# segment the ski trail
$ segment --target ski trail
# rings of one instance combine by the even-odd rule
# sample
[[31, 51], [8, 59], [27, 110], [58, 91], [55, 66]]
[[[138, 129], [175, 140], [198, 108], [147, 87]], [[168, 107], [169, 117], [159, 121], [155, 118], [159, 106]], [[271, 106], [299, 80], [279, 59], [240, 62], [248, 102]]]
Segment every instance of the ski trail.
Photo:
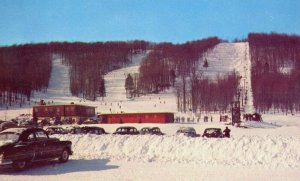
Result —
[[246, 67], [247, 67], [245, 72], [246, 76], [247, 96], [247, 100], [245, 106], [245, 112], [248, 113], [254, 113], [255, 111], [255, 109], [253, 103], [253, 93], [252, 89], [251, 74], [251, 69], [252, 67], [250, 54], [249, 47], [249, 43], [245, 43], [245, 55]]
[[137, 54], [132, 56], [132, 64], [127, 67], [115, 70], [110, 72], [104, 77], [105, 81], [106, 93], [106, 99], [108, 99], [111, 101], [123, 101], [127, 100], [125, 86], [125, 81], [127, 77], [128, 74], [131, 74], [133, 76], [139, 72], [139, 68], [141, 61], [148, 55], [146, 54]]
[[105, 81], [106, 93], [106, 97], [103, 98], [103, 102], [101, 102], [99, 106], [100, 108], [100, 112], [103, 113], [139, 112], [177, 112], [176, 99], [172, 89], [162, 93], [156, 94], [151, 94], [145, 95], [138, 97], [133, 98], [135, 99], [129, 99], [126, 97], [125, 82], [128, 74], [131, 74], [134, 79], [135, 75], [139, 73], [139, 68], [141, 63], [148, 53], [142, 54], [137, 54], [132, 57], [132, 63], [127, 67], [116, 70], [113, 71], [104, 76]]
[[234, 71], [241, 77], [239, 88], [241, 91], [241, 96], [240, 101], [241, 105], [246, 113], [253, 113], [255, 110], [253, 106], [253, 96], [251, 82], [251, 62], [249, 52], [249, 46], [248, 42], [241, 42], [237, 43], [221, 43], [215, 46], [211, 51], [207, 53], [204, 59], [206, 59], [208, 63], [208, 67], [204, 69], [203, 64], [199, 65], [200, 69], [200, 73], [202, 73], [204, 77], [206, 77], [212, 80], [215, 80], [217, 76], [224, 76]]
[[70, 102], [70, 97], [72, 97], [70, 90], [70, 83], [69, 70], [69, 66], [64, 65], [61, 63], [61, 59], [55, 57], [52, 61], [52, 69], [48, 88], [46, 92], [35, 92], [34, 97], [37, 100], [42, 99], [50, 101], [50, 99], [58, 100], [64, 102]]

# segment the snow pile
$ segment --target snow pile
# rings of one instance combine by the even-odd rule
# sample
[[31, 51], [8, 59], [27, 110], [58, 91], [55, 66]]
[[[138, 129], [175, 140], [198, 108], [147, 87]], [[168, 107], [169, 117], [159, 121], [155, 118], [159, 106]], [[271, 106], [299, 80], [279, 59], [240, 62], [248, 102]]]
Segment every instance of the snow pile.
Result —
[[266, 136], [243, 136], [238, 138], [222, 139], [192, 138], [181, 136], [155, 136], [147, 135], [131, 136], [109, 135], [69, 135], [56, 136], [62, 140], [68, 140], [72, 141], [74, 154], [71, 159], [102, 159], [119, 160], [139, 162], [178, 163], [187, 163], [196, 164], [199, 166], [230, 166], [241, 167], [239, 166], [255, 167], [259, 166], [264, 168], [289, 167], [300, 167], [300, 137]]
[[249, 121], [247, 122], [242, 122], [242, 124], [241, 125], [246, 127], [247, 128], [276, 128], [281, 126], [273, 123], [261, 122]]

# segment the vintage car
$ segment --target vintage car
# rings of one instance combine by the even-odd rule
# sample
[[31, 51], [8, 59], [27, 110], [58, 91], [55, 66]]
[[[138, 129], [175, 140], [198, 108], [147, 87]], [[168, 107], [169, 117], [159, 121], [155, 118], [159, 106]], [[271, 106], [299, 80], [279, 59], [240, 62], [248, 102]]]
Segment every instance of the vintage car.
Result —
[[135, 127], [129, 126], [123, 126], [125, 127], [121, 127], [117, 128], [117, 130], [112, 134], [127, 135], [138, 135], [139, 133], [139, 132]]
[[5, 130], [0, 133], [0, 166], [3, 167], [12, 165], [14, 169], [19, 170], [23, 170], [32, 162], [55, 159], [58, 158], [60, 162], [67, 162], [69, 158], [69, 155], [72, 155], [72, 151], [71, 146], [72, 145], [71, 141], [61, 141], [56, 138], [49, 138], [47, 132], [40, 128], [11, 128]]
[[57, 126], [50, 126], [46, 128], [46, 133], [47, 131], [48, 135], [59, 134], [67, 134], [68, 132], [61, 127]]
[[141, 135], [146, 135], [146, 134], [150, 135], [148, 134], [153, 135], [163, 135], [165, 134], [161, 132], [160, 128], [156, 127], [151, 127], [153, 128], [149, 127], [144, 127], [146, 128], [142, 128], [140, 132]]
[[82, 124], [97, 124], [98, 122], [97, 121], [88, 119], [88, 120], [83, 121]]
[[223, 138], [224, 136], [221, 129], [219, 128], [206, 128], [204, 131], [203, 135], [202, 136], [202, 137], [213, 138]]
[[2, 131], [9, 128], [14, 128], [19, 126], [15, 123], [11, 121], [5, 121], [1, 123], [0, 126], [0, 131]]
[[72, 126], [70, 127], [66, 127], [66, 131], [71, 134], [85, 134], [82, 128], [77, 126]]
[[103, 134], [107, 134], [103, 128], [94, 126], [84, 126], [86, 127], [81, 127], [83, 133], [86, 134], [95, 134], [99, 135]]
[[37, 122], [39, 127], [49, 126], [52, 124], [46, 119], [41, 119], [43, 120], [38, 120]]
[[177, 130], [176, 134], [179, 135], [183, 135], [189, 137], [199, 137], [200, 135], [196, 133], [196, 130], [192, 127], [182, 127], [178, 130]]

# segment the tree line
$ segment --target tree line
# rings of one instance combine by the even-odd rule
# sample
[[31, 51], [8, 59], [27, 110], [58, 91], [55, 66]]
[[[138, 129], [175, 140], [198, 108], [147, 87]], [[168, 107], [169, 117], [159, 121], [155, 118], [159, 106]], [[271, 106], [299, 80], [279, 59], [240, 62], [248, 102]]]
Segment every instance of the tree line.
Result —
[[45, 90], [48, 86], [50, 76], [51, 72], [51, 55], [47, 48], [44, 52], [44, 45], [37, 45], [33, 46], [29, 45], [20, 45], [22, 46], [1, 47], [0, 50], [0, 105], [6, 104], [10, 105], [17, 101], [21, 104], [30, 99], [33, 91], [40, 91]]
[[233, 100], [238, 99], [238, 87], [240, 79], [238, 75], [234, 72], [233, 72], [221, 77], [218, 75], [215, 81], [212, 81], [207, 78], [203, 78], [199, 77], [192, 80], [191, 103], [191, 109], [195, 112], [204, 112], [213, 111], [226, 112], [230, 110], [230, 106]]
[[252, 85], [254, 101], [254, 105], [257, 110], [261, 112], [272, 110], [272, 111], [289, 112], [300, 111], [300, 37], [295, 35], [279, 34], [273, 33], [269, 34], [259, 33], [251, 33], [248, 37], [252, 66]]
[[70, 66], [70, 85], [71, 93], [76, 96], [81, 96], [86, 99], [95, 100], [97, 96], [105, 96], [105, 83], [103, 77], [109, 71], [119, 68], [128, 63], [130, 63], [132, 54], [147, 50], [150, 44], [148, 42], [136, 40], [138, 41], [118, 42], [108, 42], [86, 43], [76, 42], [72, 43], [66, 42], [57, 42], [34, 44], [17, 45], [4, 47], [0, 47], [0, 105], [10, 105], [13, 103], [18, 103], [22, 104], [33, 96], [33, 91], [46, 91], [48, 87], [51, 71], [53, 58], [60, 58], [63, 64]]

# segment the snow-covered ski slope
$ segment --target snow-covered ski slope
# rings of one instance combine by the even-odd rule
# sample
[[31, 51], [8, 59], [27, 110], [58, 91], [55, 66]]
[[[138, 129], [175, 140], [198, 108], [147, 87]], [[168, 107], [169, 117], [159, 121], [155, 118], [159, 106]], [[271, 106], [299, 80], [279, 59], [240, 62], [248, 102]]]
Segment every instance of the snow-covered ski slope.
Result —
[[211, 51], [207, 52], [204, 58], [208, 63], [208, 67], [205, 69], [201, 63], [200, 68], [200, 73], [202, 73], [202, 76], [214, 80], [217, 76], [221, 77], [230, 73], [234, 71], [241, 77], [240, 84], [240, 89], [242, 89], [242, 94], [246, 95], [247, 99], [245, 106], [245, 112], [249, 113], [253, 113], [255, 111], [253, 105], [253, 97], [251, 83], [251, 62], [249, 52], [249, 46], [248, 42], [243, 42], [239, 43], [220, 43], [214, 47]]
[[109, 73], [104, 77], [105, 81], [106, 92], [106, 96], [103, 100], [98, 106], [99, 108], [99, 112], [104, 113], [119, 113], [123, 112], [127, 113], [134, 112], [176, 112], [177, 107], [176, 106], [176, 100], [172, 90], [165, 92], [157, 94], [142, 95], [133, 99], [128, 99], [126, 96], [125, 84], [125, 80], [130, 73], [133, 79], [138, 72], [139, 74], [139, 69], [141, 61], [147, 56], [147, 52], [143, 54], [139, 54], [133, 55], [132, 59], [132, 63], [127, 67], [115, 70]]
[[139, 67], [142, 61], [147, 55], [147, 53], [140, 54], [136, 54], [131, 57], [132, 61], [128, 66], [112, 71], [108, 73], [104, 76], [105, 81], [106, 93], [106, 97], [102, 98], [99, 98], [95, 101], [91, 101], [76, 97], [71, 95], [69, 86], [70, 82], [69, 73], [69, 67], [62, 64], [60, 59], [53, 59], [52, 66], [52, 71], [49, 84], [49, 87], [46, 92], [35, 92], [34, 95], [33, 101], [37, 102], [41, 99], [45, 100], [46, 103], [55, 104], [68, 104], [72, 102], [79, 104], [87, 105], [96, 107], [96, 111], [100, 113], [109, 113], [150, 112], [177, 112], [176, 99], [172, 89], [168, 91], [162, 93], [145, 95], [131, 99], [126, 98], [125, 81], [128, 74], [130, 74], [134, 77], [139, 71]]
[[34, 95], [34, 99], [48, 99], [64, 101], [70, 101], [68, 100], [71, 96], [70, 89], [69, 67], [64, 65], [63, 65], [60, 58], [54, 58], [52, 61], [52, 70], [47, 91], [45, 92], [35, 92]]
[[[55, 57], [53, 60], [51, 77], [50, 78], [49, 87], [46, 92], [35, 92], [32, 101], [37, 102], [41, 99], [52, 104], [67, 104], [71, 102], [78, 104], [88, 105], [97, 107], [96, 111], [100, 113], [141, 112], [177, 112], [176, 97], [173, 88], [167, 91], [159, 94], [155, 94], [143, 95], [134, 99], [135, 100], [126, 98], [125, 83], [125, 79], [129, 73], [134, 76], [138, 71], [141, 61], [147, 56], [147, 52], [142, 54], [136, 54], [132, 56], [132, 63], [126, 67], [109, 72], [105, 75], [106, 97], [93, 101], [86, 100], [71, 95], [69, 86], [70, 82], [69, 75], [69, 67], [61, 64], [61, 59]], [[249, 53], [249, 46], [247, 42], [241, 43], [221, 43], [215, 46], [211, 51], [206, 53], [206, 58], [209, 64], [208, 68], [203, 68], [201, 64], [198, 71], [203, 72], [203, 76], [213, 79], [218, 75], [222, 76], [230, 72], [235, 71], [242, 77], [240, 87], [245, 94], [247, 94], [247, 101], [245, 105], [245, 112], [254, 112], [253, 103], [253, 98], [251, 88], [251, 63]], [[31, 112], [29, 109], [26, 113]]]

